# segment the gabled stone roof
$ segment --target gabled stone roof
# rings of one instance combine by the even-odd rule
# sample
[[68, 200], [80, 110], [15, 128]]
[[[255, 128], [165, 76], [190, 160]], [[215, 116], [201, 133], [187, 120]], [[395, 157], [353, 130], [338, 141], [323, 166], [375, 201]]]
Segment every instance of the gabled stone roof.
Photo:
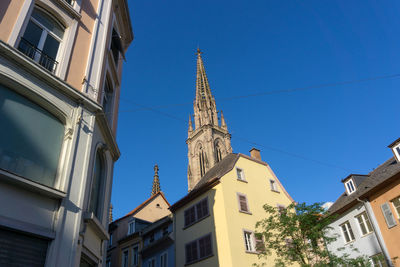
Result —
[[391, 178], [400, 172], [400, 164], [392, 157], [367, 175], [363, 180], [357, 187], [357, 190], [353, 193], [349, 195], [345, 192], [344, 192], [327, 211], [332, 214], [351, 207], [357, 203], [357, 198], [363, 198], [367, 196], [380, 186], [382, 185]]

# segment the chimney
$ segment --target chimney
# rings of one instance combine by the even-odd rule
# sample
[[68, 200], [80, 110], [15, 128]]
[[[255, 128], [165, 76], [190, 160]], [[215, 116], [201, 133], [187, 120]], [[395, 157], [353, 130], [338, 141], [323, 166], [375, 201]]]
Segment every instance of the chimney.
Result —
[[261, 159], [260, 150], [255, 148], [252, 148], [250, 151], [250, 155], [251, 157], [260, 161], [261, 161]]

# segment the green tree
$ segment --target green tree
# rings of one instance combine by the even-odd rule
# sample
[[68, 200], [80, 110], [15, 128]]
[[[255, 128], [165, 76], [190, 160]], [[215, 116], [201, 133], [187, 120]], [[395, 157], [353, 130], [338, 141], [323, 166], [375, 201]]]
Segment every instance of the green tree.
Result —
[[302, 203], [294, 203], [286, 207], [274, 207], [267, 204], [263, 206], [268, 217], [256, 223], [256, 235], [264, 238], [265, 249], [260, 250], [259, 258], [263, 258], [268, 259], [273, 253], [276, 255], [275, 266], [287, 266], [295, 262], [303, 267], [342, 266], [371, 266], [367, 257], [350, 258], [349, 255], [339, 257], [327, 250], [326, 245], [336, 240], [338, 236], [328, 236], [327, 233], [330, 228], [329, 225], [334, 218], [331, 216], [326, 216], [326, 212], [321, 203], [316, 203], [309, 205]]

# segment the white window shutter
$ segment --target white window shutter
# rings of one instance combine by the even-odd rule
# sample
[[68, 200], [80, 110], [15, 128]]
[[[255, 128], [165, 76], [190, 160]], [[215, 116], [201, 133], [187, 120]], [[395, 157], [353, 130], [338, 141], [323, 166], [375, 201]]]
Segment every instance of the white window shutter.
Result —
[[381, 207], [383, 214], [385, 218], [387, 224], [389, 228], [390, 228], [396, 225], [397, 224], [390, 208], [389, 204], [387, 202], [383, 204], [382, 203]]

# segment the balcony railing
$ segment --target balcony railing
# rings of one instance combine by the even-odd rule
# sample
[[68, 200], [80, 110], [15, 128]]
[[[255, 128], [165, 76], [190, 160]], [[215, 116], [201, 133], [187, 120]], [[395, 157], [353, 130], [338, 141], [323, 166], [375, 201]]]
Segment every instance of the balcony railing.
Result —
[[21, 37], [20, 44], [19, 42], [18, 50], [20, 51], [35, 61], [48, 70], [53, 73], [55, 73], [58, 65], [58, 62], [54, 59], [46, 54], [35, 46], [25, 39]]

